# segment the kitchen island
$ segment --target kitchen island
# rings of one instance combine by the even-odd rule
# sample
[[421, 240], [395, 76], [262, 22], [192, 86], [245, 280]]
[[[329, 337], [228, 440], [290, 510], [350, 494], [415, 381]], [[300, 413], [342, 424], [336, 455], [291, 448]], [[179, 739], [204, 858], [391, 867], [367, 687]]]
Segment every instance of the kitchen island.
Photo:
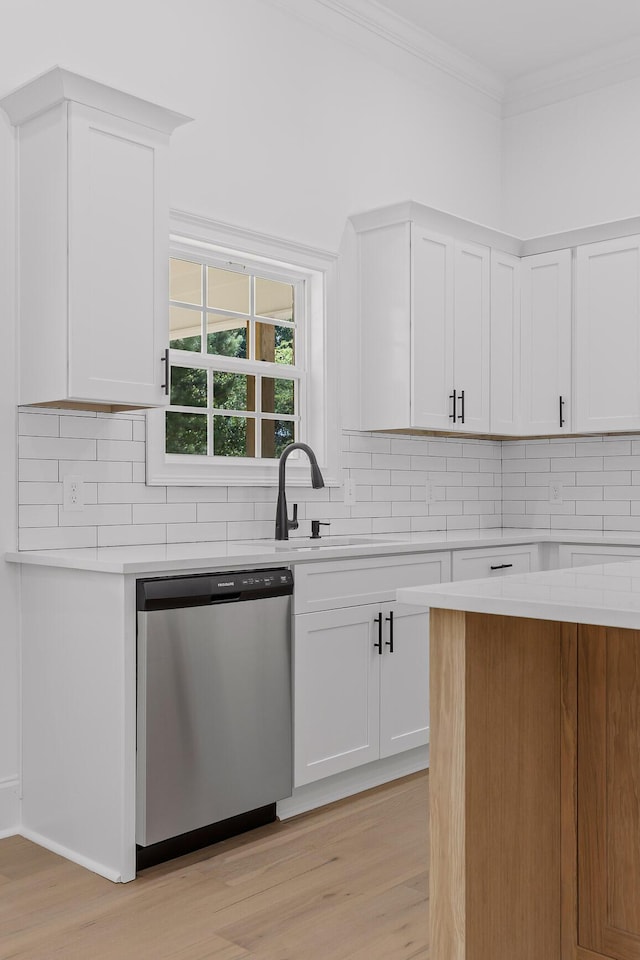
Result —
[[430, 903], [431, 955], [439, 960], [635, 960], [640, 957], [640, 562], [634, 561], [570, 570], [552, 571], [398, 590], [398, 601], [431, 607], [431, 718], [430, 824], [431, 834]]

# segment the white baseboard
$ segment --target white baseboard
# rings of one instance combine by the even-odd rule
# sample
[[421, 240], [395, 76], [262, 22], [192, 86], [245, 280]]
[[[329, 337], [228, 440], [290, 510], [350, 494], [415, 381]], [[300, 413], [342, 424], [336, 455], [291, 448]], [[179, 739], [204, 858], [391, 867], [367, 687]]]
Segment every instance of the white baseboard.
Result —
[[124, 882], [121, 873], [82, 855], [26, 827], [21, 827], [18, 832], [27, 839], [77, 864], [114, 882]]
[[0, 780], [0, 838], [16, 835], [20, 833], [20, 814], [19, 791], [19, 783], [17, 779]]
[[355, 768], [295, 789], [291, 797], [278, 802], [276, 808], [277, 816], [283, 820], [336, 801], [393, 780], [429, 768], [429, 746], [424, 746]]

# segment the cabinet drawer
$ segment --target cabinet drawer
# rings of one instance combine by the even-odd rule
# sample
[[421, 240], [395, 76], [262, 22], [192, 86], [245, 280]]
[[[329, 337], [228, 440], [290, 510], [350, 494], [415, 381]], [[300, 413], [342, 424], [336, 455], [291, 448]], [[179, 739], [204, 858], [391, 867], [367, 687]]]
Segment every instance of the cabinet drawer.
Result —
[[299, 614], [363, 604], [395, 600], [395, 591], [400, 587], [446, 582], [450, 580], [450, 556], [447, 552], [403, 556], [375, 557], [303, 564], [296, 566], [295, 573], [294, 612]]
[[617, 562], [636, 558], [640, 558], [640, 547], [575, 545], [564, 545], [560, 544], [558, 555], [560, 568]]
[[454, 551], [452, 557], [452, 577], [453, 581], [499, 576], [515, 573], [528, 573], [538, 569], [538, 549], [536, 545], [526, 545]]

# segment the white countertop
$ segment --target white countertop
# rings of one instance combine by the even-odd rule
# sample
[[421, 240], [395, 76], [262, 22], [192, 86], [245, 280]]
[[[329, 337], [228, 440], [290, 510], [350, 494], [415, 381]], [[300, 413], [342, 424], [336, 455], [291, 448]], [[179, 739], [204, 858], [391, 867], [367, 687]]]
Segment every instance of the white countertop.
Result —
[[569, 569], [510, 575], [494, 579], [470, 580], [444, 584], [398, 589], [396, 598], [404, 603], [422, 606], [482, 613], [636, 629], [640, 629], [640, 560], [624, 561]]
[[141, 574], [200, 570], [225, 569], [337, 559], [361, 556], [379, 556], [445, 550], [533, 543], [580, 543], [610, 545], [640, 546], [640, 535], [636, 533], [602, 533], [590, 531], [544, 531], [514, 528], [447, 532], [443, 531], [407, 534], [393, 534], [352, 537], [324, 537], [314, 543], [306, 540], [300, 549], [301, 540], [292, 538], [288, 541], [230, 541], [10, 552], [4, 555], [7, 561], [22, 564], [35, 564], [120, 574]]

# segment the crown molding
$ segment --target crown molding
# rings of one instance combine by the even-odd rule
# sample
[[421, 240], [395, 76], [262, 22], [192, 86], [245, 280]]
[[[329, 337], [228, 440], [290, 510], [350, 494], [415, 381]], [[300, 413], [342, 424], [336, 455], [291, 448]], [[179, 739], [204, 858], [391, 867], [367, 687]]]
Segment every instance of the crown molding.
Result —
[[316, 28], [375, 57], [395, 69], [429, 85], [447, 86], [449, 91], [467, 99], [471, 97], [475, 104], [495, 115], [500, 115], [504, 96], [504, 83], [499, 77], [483, 65], [389, 10], [375, 0], [264, 0], [269, 4]]
[[508, 118], [636, 77], [640, 76], [640, 38], [634, 38], [505, 82], [487, 67], [383, 6], [378, 0], [263, 0], [271, 5], [312, 26], [381, 60], [387, 65], [433, 87], [434, 83], [447, 86], [450, 92], [469, 99], [492, 114]]
[[175, 128], [192, 120], [191, 118], [62, 68], [57, 66], [23, 85], [0, 99], [0, 109], [4, 110], [13, 125], [18, 126], [58, 104], [67, 101], [76, 102], [149, 127], [166, 134], [172, 133]]
[[640, 38], [633, 38], [617, 44], [611, 45], [586, 55], [566, 61], [542, 70], [530, 73], [507, 83], [506, 87], [502, 114], [505, 119], [545, 106], [568, 99], [617, 83], [640, 76]]

